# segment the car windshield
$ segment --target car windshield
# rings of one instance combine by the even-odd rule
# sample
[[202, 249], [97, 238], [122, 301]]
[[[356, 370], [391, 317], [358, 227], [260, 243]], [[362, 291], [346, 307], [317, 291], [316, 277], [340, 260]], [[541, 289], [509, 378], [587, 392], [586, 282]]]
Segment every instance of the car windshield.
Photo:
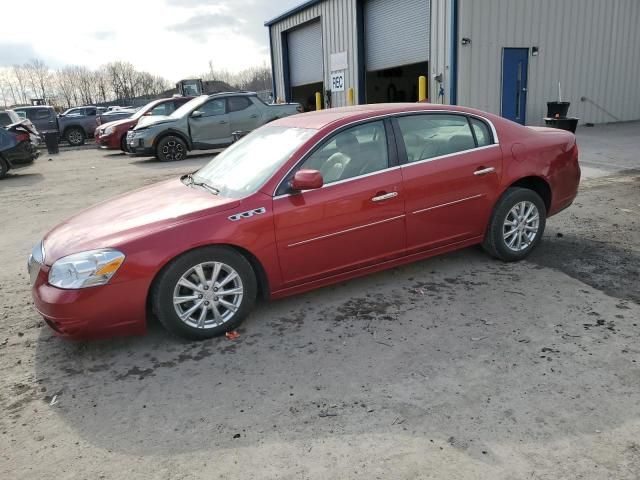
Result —
[[181, 118], [186, 115], [193, 110], [194, 110], [199, 106], [203, 104], [209, 99], [209, 95], [202, 95], [191, 100], [180, 107], [173, 112], [170, 116], [172, 118]]
[[157, 105], [161, 103], [162, 102], [151, 102], [143, 107], [139, 108], [134, 114], [129, 117], [129, 119], [138, 119], [144, 115], [146, 113], [150, 111]]
[[217, 156], [209, 163], [193, 175], [195, 181], [205, 183], [218, 190], [220, 195], [232, 198], [241, 198], [256, 192], [290, 157], [292, 153], [314, 134], [317, 130], [275, 126], [264, 126], [248, 135]]

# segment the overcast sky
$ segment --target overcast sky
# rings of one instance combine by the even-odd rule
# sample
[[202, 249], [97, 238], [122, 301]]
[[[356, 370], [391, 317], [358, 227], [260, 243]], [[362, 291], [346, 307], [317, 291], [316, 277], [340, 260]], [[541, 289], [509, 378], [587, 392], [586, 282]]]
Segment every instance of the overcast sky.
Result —
[[104, 0], [27, 0], [23, 5], [3, 6], [0, 40], [0, 67], [24, 63], [32, 58], [40, 58], [53, 68], [71, 64], [85, 65], [94, 68], [111, 61], [123, 60], [133, 63], [138, 69], [148, 71], [174, 81], [207, 72], [209, 59], [213, 61], [214, 68], [236, 71], [269, 61], [268, 32], [264, 22], [303, 2], [303, 0]]

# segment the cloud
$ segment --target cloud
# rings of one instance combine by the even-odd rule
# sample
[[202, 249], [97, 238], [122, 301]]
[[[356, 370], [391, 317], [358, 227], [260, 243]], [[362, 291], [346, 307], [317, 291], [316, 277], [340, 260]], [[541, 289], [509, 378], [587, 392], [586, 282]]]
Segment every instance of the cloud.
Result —
[[212, 13], [192, 17], [181, 23], [167, 27], [168, 30], [185, 35], [197, 41], [206, 41], [208, 33], [214, 30], [219, 30], [228, 29], [233, 30], [241, 24], [235, 17], [224, 14]]
[[116, 32], [112, 31], [97, 31], [93, 33], [93, 37], [94, 37], [99, 40], [107, 40], [112, 39], [116, 36]]
[[39, 59], [44, 61], [49, 66], [55, 68], [61, 66], [60, 62], [53, 58], [39, 53], [34, 49], [33, 45], [26, 43], [18, 43], [0, 42], [0, 67], [3, 67], [15, 65], [21, 65], [28, 62], [33, 59]]

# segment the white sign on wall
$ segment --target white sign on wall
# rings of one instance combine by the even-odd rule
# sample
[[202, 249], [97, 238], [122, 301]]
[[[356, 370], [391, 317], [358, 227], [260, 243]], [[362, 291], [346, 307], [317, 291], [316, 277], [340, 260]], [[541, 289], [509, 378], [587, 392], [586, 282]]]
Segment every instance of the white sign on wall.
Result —
[[341, 71], [331, 72], [331, 92], [341, 92], [345, 90], [345, 77], [344, 70]]
[[333, 72], [348, 69], [347, 51], [332, 53], [330, 56], [330, 71]]

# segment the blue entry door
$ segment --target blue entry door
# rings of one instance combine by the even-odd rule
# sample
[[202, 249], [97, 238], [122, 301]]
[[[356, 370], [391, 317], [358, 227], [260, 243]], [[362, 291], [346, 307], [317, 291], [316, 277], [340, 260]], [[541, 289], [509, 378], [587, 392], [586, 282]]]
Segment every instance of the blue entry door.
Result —
[[506, 118], [521, 124], [525, 124], [526, 109], [527, 87], [528, 62], [529, 48], [503, 48], [502, 76], [502, 98], [501, 115]]

